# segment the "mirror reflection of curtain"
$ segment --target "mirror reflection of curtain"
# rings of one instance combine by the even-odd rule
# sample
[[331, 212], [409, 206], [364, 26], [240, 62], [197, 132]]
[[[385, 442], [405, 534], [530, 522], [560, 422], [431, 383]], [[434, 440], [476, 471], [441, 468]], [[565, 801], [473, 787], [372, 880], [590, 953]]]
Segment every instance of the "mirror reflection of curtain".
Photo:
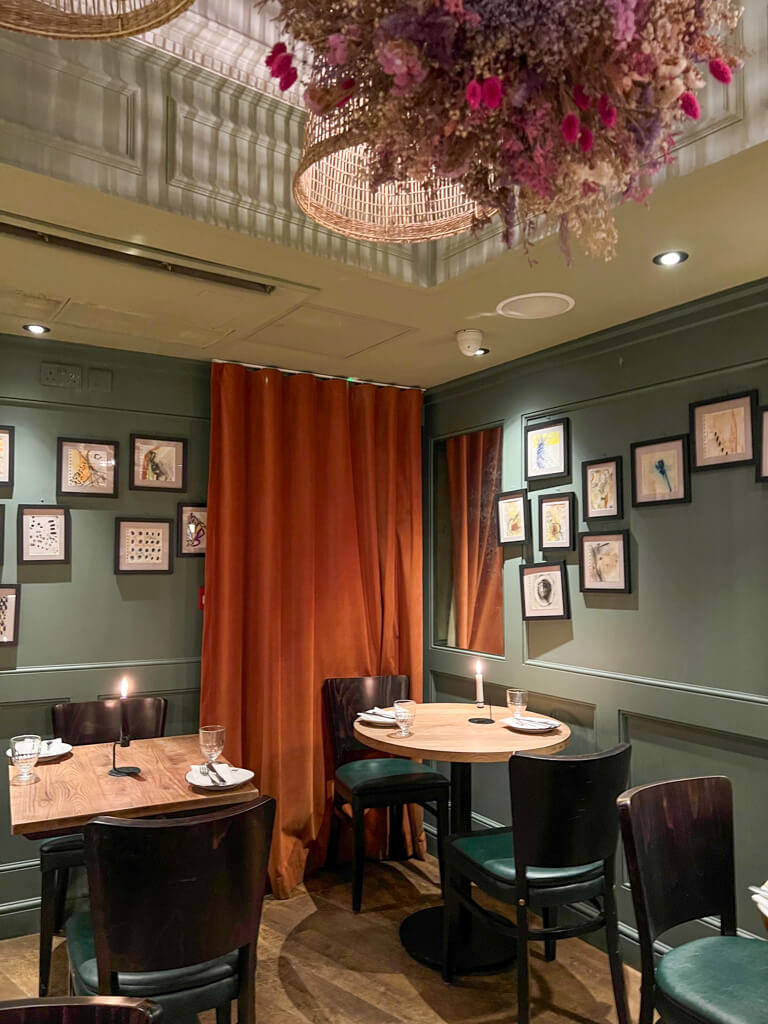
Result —
[[502, 574], [504, 553], [498, 543], [494, 510], [494, 497], [501, 489], [502, 428], [498, 427], [448, 438], [445, 443], [448, 474], [452, 543], [453, 593], [453, 617], [455, 621], [455, 646], [460, 649], [504, 655]]

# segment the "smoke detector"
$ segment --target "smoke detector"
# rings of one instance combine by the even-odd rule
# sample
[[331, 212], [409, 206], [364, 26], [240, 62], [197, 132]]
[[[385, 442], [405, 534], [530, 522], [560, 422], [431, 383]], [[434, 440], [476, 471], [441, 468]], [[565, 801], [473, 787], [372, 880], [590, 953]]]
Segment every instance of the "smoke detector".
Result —
[[482, 356], [488, 354], [490, 350], [483, 346], [484, 333], [478, 329], [462, 329], [455, 332], [455, 336], [460, 352], [467, 357]]
[[502, 316], [518, 319], [537, 319], [553, 317], [570, 311], [575, 306], [575, 300], [570, 296], [560, 293], [541, 292], [522, 294], [508, 298], [499, 303], [496, 308], [496, 312]]

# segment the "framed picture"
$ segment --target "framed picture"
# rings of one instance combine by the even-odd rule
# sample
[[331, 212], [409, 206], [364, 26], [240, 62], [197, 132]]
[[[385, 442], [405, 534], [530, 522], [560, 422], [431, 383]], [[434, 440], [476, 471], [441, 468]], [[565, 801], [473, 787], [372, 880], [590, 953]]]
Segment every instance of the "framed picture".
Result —
[[631, 593], [630, 554], [630, 535], [628, 529], [612, 532], [584, 532], [579, 534], [579, 563], [580, 591], [587, 593], [598, 593], [607, 591], [625, 593]]
[[524, 620], [556, 619], [570, 619], [570, 611], [566, 568], [565, 561], [560, 562], [538, 563], [520, 566], [522, 609]]
[[5, 524], [5, 506], [0, 504], [0, 566], [3, 565], [4, 559]]
[[582, 488], [583, 514], [585, 521], [604, 518], [623, 518], [623, 483], [622, 456], [615, 456], [603, 459], [587, 461], [582, 464]]
[[757, 391], [753, 390], [722, 398], [690, 403], [690, 434], [692, 441], [692, 459], [693, 469], [698, 471], [735, 465], [752, 464], [755, 458], [754, 422], [757, 403]]
[[0, 645], [14, 646], [18, 644], [20, 612], [20, 584], [13, 585], [0, 585]]
[[510, 544], [527, 543], [530, 539], [531, 534], [530, 525], [530, 504], [527, 490], [521, 489], [496, 494], [496, 503], [499, 544]]
[[179, 503], [177, 514], [177, 556], [182, 557], [201, 557], [205, 555], [207, 544], [207, 507], [205, 503], [195, 504], [189, 504]]
[[113, 441], [93, 441], [59, 437], [57, 443], [57, 496], [64, 497], [79, 495], [90, 497], [116, 497], [118, 492], [118, 443]]
[[756, 479], [759, 481], [768, 481], [768, 406], [759, 408], [757, 419], [757, 446], [756, 469]]
[[139, 518], [116, 518], [115, 523], [115, 574], [169, 574], [173, 572], [171, 544], [173, 522], [169, 519]]
[[539, 546], [542, 551], [570, 551], [575, 549], [575, 496], [572, 491], [566, 493], [539, 495]]
[[690, 478], [687, 435], [678, 435], [631, 444], [632, 506], [653, 505], [690, 502]]
[[525, 427], [525, 481], [550, 479], [570, 475], [570, 465], [569, 421], [567, 417]]
[[18, 564], [70, 564], [71, 526], [69, 508], [57, 505], [19, 505], [17, 514], [18, 546]]
[[131, 461], [129, 479], [130, 488], [136, 490], [158, 490], [184, 492], [186, 487], [187, 440], [182, 438], [152, 437], [132, 434], [130, 439], [131, 447]]
[[14, 481], [14, 438], [15, 430], [13, 426], [0, 426], [0, 486], [12, 486]]

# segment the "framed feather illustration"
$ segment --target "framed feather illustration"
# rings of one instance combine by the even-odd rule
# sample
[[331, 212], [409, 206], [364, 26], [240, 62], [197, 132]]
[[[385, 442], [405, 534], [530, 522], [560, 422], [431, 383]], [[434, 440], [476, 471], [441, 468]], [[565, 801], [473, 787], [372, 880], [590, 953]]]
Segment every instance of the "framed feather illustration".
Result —
[[94, 441], [59, 437], [58, 441], [57, 464], [57, 497], [69, 497], [75, 495], [91, 497], [116, 497], [118, 493], [118, 458], [119, 444], [114, 441]]

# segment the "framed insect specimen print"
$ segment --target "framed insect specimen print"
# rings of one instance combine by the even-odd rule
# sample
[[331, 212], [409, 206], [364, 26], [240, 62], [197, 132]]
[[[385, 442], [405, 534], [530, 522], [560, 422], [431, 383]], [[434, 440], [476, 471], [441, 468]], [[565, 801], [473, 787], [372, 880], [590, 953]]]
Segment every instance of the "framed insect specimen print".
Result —
[[553, 551], [572, 551], [575, 546], [575, 495], [571, 492], [539, 495], [539, 546], [542, 552]]
[[550, 479], [570, 475], [570, 455], [569, 422], [568, 418], [563, 418], [525, 427], [525, 481]]
[[0, 585], [0, 645], [13, 646], [18, 644], [20, 613], [20, 584]]
[[177, 557], [200, 557], [205, 555], [207, 544], [207, 507], [204, 503], [196, 504], [189, 504], [179, 503], [177, 515]]
[[158, 490], [182, 492], [186, 490], [187, 462], [187, 439], [139, 435], [133, 434], [130, 439], [131, 459], [129, 478], [129, 487], [135, 490]]
[[753, 463], [755, 458], [754, 424], [757, 401], [757, 391], [754, 390], [690, 404], [690, 432], [692, 448], [692, 468], [696, 471]]
[[12, 486], [14, 481], [14, 442], [15, 430], [13, 426], [0, 426], [0, 486]]
[[524, 620], [570, 619], [570, 610], [567, 575], [565, 561], [556, 562], [536, 563], [520, 566], [520, 573], [522, 612]]
[[530, 539], [530, 504], [526, 489], [497, 493], [495, 501], [497, 514], [498, 532], [498, 541], [500, 545], [509, 544], [527, 543]]
[[579, 534], [579, 551], [580, 591], [588, 593], [616, 592], [631, 593], [630, 554], [630, 535], [628, 529], [611, 532], [585, 532]]
[[691, 500], [687, 434], [632, 443], [631, 450], [632, 507], [687, 502]]
[[172, 519], [141, 518], [116, 518], [115, 523], [115, 574], [168, 574], [173, 572], [171, 544], [172, 538]]
[[28, 505], [19, 505], [17, 515], [18, 547], [17, 557], [18, 563], [23, 565], [58, 564], [70, 564], [71, 526], [69, 509], [63, 506], [45, 505], [36, 506]]
[[583, 512], [585, 521], [604, 518], [623, 518], [623, 487], [622, 456], [615, 456], [603, 459], [589, 461], [582, 463], [582, 490]]
[[118, 443], [113, 441], [94, 441], [59, 437], [57, 444], [57, 496], [116, 497], [118, 493]]

